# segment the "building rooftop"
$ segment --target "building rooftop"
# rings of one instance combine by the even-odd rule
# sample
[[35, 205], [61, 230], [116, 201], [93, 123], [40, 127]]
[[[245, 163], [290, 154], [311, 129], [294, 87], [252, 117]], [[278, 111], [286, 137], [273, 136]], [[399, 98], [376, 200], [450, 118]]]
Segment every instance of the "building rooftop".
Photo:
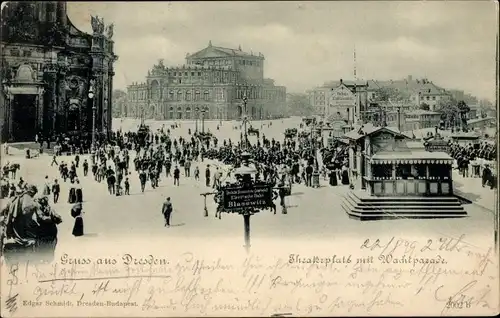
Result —
[[213, 46], [210, 40], [207, 47], [203, 49], [192, 54], [188, 54], [186, 58], [204, 58], [217, 57], [221, 53], [223, 54], [219, 56], [231, 56], [250, 57], [262, 59], [264, 58], [264, 55], [259, 52], [254, 54], [253, 52], [248, 53], [243, 51], [240, 46], [236, 49], [232, 48], [228, 48], [217, 46]]
[[369, 87], [373, 89], [384, 88], [393, 88], [402, 91], [407, 91], [411, 93], [417, 93], [419, 92], [423, 95], [440, 95], [447, 94], [445, 90], [431, 82], [426, 80], [414, 79], [403, 79], [401, 80], [392, 80], [386, 81], [372, 80], [368, 81]]
[[254, 57], [259, 57], [259, 55], [255, 55], [252, 53], [245, 52], [240, 49], [225, 48], [223, 47], [214, 46], [214, 48], [220, 51], [224, 52], [228, 54], [239, 56]]
[[[363, 86], [367, 85], [367, 81], [357, 80], [342, 80], [342, 83], [347, 86]], [[330, 81], [326, 82], [321, 86], [317, 88], [335, 88], [341, 85], [341, 81], [340, 80], [338, 81]]]
[[423, 150], [417, 149], [413, 149], [415, 150], [404, 152], [384, 152], [378, 153], [372, 156], [371, 161], [379, 163], [395, 163], [396, 160], [399, 163], [415, 164], [420, 163], [447, 164], [453, 164], [453, 158], [448, 154], [444, 152], [431, 152]]
[[353, 140], [357, 140], [364, 137], [383, 130], [388, 131], [396, 135], [406, 137], [404, 138], [408, 138], [410, 137], [405, 134], [401, 133], [397, 128], [391, 127], [387, 127], [375, 126], [370, 123], [366, 123], [368, 124], [360, 125], [353, 125], [353, 130], [352, 130], [344, 135], [345, 138], [348, 138]]

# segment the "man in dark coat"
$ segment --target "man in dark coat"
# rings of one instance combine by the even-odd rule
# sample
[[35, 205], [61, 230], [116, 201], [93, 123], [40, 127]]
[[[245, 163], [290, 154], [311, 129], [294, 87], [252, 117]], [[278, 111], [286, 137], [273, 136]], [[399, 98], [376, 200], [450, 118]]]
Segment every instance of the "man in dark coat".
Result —
[[179, 186], [180, 176], [180, 170], [178, 166], [176, 166], [174, 170], [174, 185], [175, 185]]
[[211, 174], [210, 169], [208, 164], [205, 171], [206, 186], [209, 187], [210, 187]]
[[486, 187], [484, 186], [491, 182], [492, 174], [491, 170], [489, 167], [489, 165], [485, 165], [484, 170], [483, 168], [482, 179], [482, 187]]
[[85, 159], [83, 163], [83, 170], [84, 176], [87, 176], [88, 172], [89, 166], [87, 159]]
[[163, 203], [162, 212], [163, 215], [165, 219], [165, 227], [170, 227], [170, 219], [173, 208], [172, 204], [170, 201], [170, 197], [168, 197], [166, 201]]
[[52, 186], [52, 190], [54, 203], [57, 203], [59, 198], [60, 190], [60, 186], [57, 179], [56, 180], [55, 178], [54, 183]]

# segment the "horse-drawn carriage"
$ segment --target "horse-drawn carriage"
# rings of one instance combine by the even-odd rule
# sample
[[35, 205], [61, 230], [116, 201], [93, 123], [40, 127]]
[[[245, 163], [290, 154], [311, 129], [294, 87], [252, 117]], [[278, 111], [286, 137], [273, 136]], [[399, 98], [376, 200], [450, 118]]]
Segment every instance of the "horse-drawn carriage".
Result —
[[285, 133], [285, 138], [294, 138], [296, 137], [298, 133], [297, 128], [288, 128], [287, 130], [286, 128], [284, 135]]
[[212, 133], [208, 132], [199, 132], [198, 131], [197, 136], [201, 141], [206, 141], [214, 137]]
[[298, 133], [298, 137], [301, 138], [308, 138], [310, 137], [310, 133], [306, 131], [302, 131]]
[[138, 141], [139, 145], [143, 146], [146, 144], [148, 135], [150, 131], [149, 126], [147, 126], [143, 124], [141, 124], [138, 129], [137, 133]]
[[14, 179], [16, 178], [16, 174], [19, 169], [20, 171], [20, 164], [16, 163], [7, 163], [4, 167], [3, 165], [2, 172], [4, 177], [9, 178], [9, 174]]
[[248, 135], [253, 135], [257, 136], [258, 139], [260, 134], [259, 129], [255, 128], [251, 126], [251, 127], [248, 128]]

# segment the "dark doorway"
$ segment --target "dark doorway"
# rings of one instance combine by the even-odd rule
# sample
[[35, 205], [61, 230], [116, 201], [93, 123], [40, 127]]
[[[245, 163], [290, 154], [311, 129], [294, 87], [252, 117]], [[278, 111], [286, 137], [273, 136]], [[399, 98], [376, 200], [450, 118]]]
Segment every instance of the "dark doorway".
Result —
[[34, 141], [36, 133], [37, 125], [36, 95], [26, 94], [19, 94], [14, 97], [12, 108], [12, 125], [13, 141], [18, 142]]

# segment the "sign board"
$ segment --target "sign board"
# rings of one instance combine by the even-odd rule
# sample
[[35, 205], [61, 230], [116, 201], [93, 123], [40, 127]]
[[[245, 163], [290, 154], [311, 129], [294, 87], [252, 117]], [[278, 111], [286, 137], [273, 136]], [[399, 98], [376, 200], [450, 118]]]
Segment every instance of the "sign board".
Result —
[[272, 203], [273, 194], [272, 191], [272, 186], [268, 185], [257, 185], [250, 188], [244, 188], [240, 187], [236, 188], [227, 188], [223, 189], [223, 206], [224, 210], [239, 210], [245, 208], [254, 208], [259, 209], [268, 208]]
[[446, 143], [442, 143], [428, 142], [425, 146], [426, 151], [433, 152], [435, 151], [440, 152], [448, 152], [450, 149], [450, 145]]
[[356, 105], [356, 98], [355, 94], [351, 92], [351, 90], [344, 85], [342, 84], [331, 93], [329, 100], [329, 105], [332, 106], [351, 106], [351, 107]]

